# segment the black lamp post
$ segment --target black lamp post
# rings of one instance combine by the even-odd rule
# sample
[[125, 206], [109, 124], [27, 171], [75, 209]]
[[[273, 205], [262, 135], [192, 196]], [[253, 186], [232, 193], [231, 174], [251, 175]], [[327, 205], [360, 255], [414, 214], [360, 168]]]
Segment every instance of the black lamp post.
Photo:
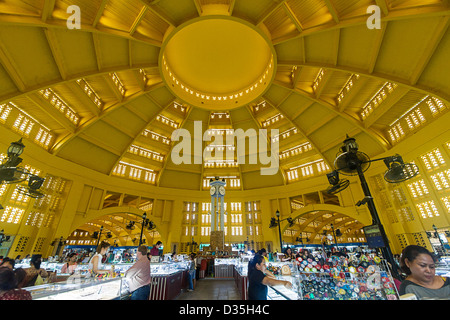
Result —
[[276, 212], [278, 228], [279, 232], [280, 248], [280, 252], [281, 252], [284, 250], [282, 249], [283, 245], [281, 232], [280, 223], [280, 213], [278, 209]]
[[330, 227], [331, 225], [331, 227], [335, 242], [336, 249], [338, 250], [338, 244], [337, 240], [336, 235], [333, 224], [331, 223]]
[[147, 223], [148, 223], [148, 219], [146, 217], [146, 213], [144, 212], [142, 216], [142, 225], [140, 234], [139, 247], [142, 244], [143, 230]]
[[282, 251], [283, 244], [282, 239], [281, 229], [280, 224], [281, 222], [287, 220], [289, 224], [289, 228], [290, 227], [295, 224], [293, 219], [289, 217], [285, 219], [281, 219], [280, 221], [280, 213], [278, 209], [276, 212], [277, 219], [276, 217], [276, 219], [272, 217], [270, 223], [269, 228], [273, 228], [277, 226], [278, 226], [279, 236], [279, 238], [281, 250]]
[[[408, 163], [404, 164], [400, 155], [393, 156], [379, 159], [371, 160], [365, 153], [358, 151], [358, 146], [354, 138], [349, 138], [348, 135], [339, 151], [343, 152], [337, 156], [334, 163], [335, 170], [345, 175], [353, 175], [357, 174], [360, 180], [364, 195], [364, 199], [356, 204], [358, 206], [366, 203], [372, 218], [372, 224], [377, 226], [380, 232], [384, 245], [381, 249], [385, 258], [391, 265], [394, 276], [398, 276], [397, 264], [395, 263], [383, 225], [382, 225], [366, 180], [363, 172], [369, 168], [371, 162], [381, 160], [383, 160], [388, 169], [384, 176], [385, 180], [390, 183], [397, 183], [405, 181], [414, 177], [419, 173], [418, 168], [415, 164]], [[338, 176], [333, 176], [329, 174], [327, 176], [330, 182], [335, 187], [328, 191], [332, 194], [339, 192], [346, 188], [348, 183], [343, 184], [344, 180], [340, 182], [335, 180], [339, 180]]]
[[96, 247], [98, 247], [101, 236], [103, 230], [103, 226], [100, 227], [100, 232], [98, 236]]

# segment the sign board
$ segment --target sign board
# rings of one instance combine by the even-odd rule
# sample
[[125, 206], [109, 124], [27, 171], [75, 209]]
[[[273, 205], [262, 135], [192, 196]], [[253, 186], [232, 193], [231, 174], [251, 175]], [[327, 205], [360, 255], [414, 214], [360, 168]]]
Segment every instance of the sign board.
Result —
[[367, 242], [369, 248], [380, 248], [385, 247], [385, 244], [378, 225], [369, 225], [371, 226], [367, 226], [363, 227]]

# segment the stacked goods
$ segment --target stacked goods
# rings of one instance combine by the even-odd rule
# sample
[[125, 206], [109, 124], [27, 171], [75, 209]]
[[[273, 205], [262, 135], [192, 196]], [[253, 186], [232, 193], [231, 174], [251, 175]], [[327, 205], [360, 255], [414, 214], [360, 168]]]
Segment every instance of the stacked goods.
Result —
[[306, 300], [396, 300], [398, 297], [392, 278], [380, 258], [376, 256], [371, 257], [364, 255], [356, 259], [355, 255], [349, 258], [333, 256], [329, 258], [325, 259], [317, 257], [304, 259], [300, 257], [296, 260], [301, 279], [302, 298]]

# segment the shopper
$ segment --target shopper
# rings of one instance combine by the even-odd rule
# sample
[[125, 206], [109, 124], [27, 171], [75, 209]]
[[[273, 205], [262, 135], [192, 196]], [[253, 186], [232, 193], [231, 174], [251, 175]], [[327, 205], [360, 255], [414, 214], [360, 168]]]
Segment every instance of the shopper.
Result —
[[73, 252], [68, 255], [68, 261], [65, 263], [64, 264], [61, 269], [61, 273], [65, 273], [72, 274], [74, 273], [77, 266], [78, 266], [76, 261], [77, 259], [77, 254]]
[[268, 285], [275, 286], [282, 285], [289, 289], [293, 286], [289, 281], [279, 280], [267, 275], [266, 264], [264, 257], [258, 254], [253, 257], [253, 258], [248, 265], [248, 300], [267, 300]]
[[0, 268], [0, 300], [32, 300], [31, 293], [22, 289], [16, 287], [18, 282], [14, 271], [9, 268]]
[[30, 286], [39, 285], [43, 283], [43, 279], [48, 277], [48, 273], [45, 269], [41, 268], [40, 267], [42, 260], [42, 256], [39, 254], [35, 255], [32, 255], [31, 259], [30, 260], [30, 267], [24, 269], [27, 274], [25, 282], [25, 286]]
[[435, 298], [450, 299], [450, 278], [444, 278], [435, 275], [435, 265], [436, 259], [434, 255], [425, 248], [417, 245], [410, 245], [405, 248], [402, 253], [400, 262], [400, 266], [402, 270], [407, 276], [400, 286], [399, 294], [402, 295], [409, 293], [414, 294], [418, 299], [431, 298]]
[[268, 257], [267, 256], [267, 252], [265, 248], [263, 248], [259, 250], [256, 254], [262, 255], [265, 259], [266, 263], [270, 262], [269, 261]]
[[150, 270], [150, 261], [147, 256], [147, 246], [142, 245], [138, 247], [136, 255], [137, 259], [133, 266], [126, 271], [124, 277], [131, 293], [131, 300], [149, 300], [151, 279]]
[[15, 264], [15, 260], [11, 259], [12, 258], [5, 257], [0, 264], [0, 267], [7, 267], [11, 269], [12, 271], [14, 268]]
[[103, 274], [111, 274], [111, 270], [109, 270], [103, 269], [102, 259], [104, 255], [109, 251], [110, 246], [109, 242], [105, 241], [102, 241], [98, 247], [97, 246], [96, 252], [92, 257], [89, 262], [89, 269], [94, 275]]
[[188, 280], [189, 288], [188, 286], [188, 291], [192, 291], [194, 290], [195, 272], [195, 254], [191, 253], [189, 257], [190, 261], [189, 262]]
[[17, 282], [17, 286], [16, 287], [20, 289], [24, 287], [26, 284], [25, 282], [27, 274], [24, 270], [23, 268], [17, 268], [14, 270]]
[[162, 245], [162, 242], [160, 241], [158, 241], [152, 248], [150, 251], [150, 255], [153, 256], [160, 256], [160, 252], [159, 249]]

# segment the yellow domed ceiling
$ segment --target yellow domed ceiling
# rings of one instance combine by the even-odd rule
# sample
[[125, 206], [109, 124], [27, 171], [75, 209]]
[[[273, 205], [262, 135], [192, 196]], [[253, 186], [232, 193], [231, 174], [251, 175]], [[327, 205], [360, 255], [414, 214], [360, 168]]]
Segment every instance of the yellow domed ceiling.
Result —
[[[207, 189], [209, 178], [217, 176], [225, 178], [229, 189], [246, 190], [290, 184], [329, 171], [345, 135], [356, 138], [361, 149], [371, 157], [384, 153], [448, 110], [450, 98], [450, 63], [449, 2], [438, 0], [310, 0], [158, 0], [72, 0], [5, 0], [0, 3], [0, 123], [21, 136], [26, 144], [37, 144], [50, 155], [100, 173], [164, 188]], [[259, 169], [270, 165], [250, 161], [254, 153], [248, 146], [240, 158], [235, 145], [227, 143], [225, 137], [238, 130], [268, 131], [263, 140], [269, 149], [273, 142], [279, 143], [279, 168], [274, 175], [262, 175]], [[192, 162], [177, 164], [171, 154], [178, 144], [171, 136], [176, 129], [186, 129], [192, 139], [191, 150], [183, 150]], [[231, 151], [232, 157], [220, 160], [207, 153], [198, 161], [194, 146], [199, 142], [202, 151], [208, 151], [212, 136], [224, 138], [214, 148], [221, 152]], [[69, 6], [79, 7], [80, 29], [69, 29], [67, 22], [74, 13]], [[380, 28], [371, 28], [372, 14], [367, 8], [374, 5], [380, 10]], [[414, 112], [417, 106], [424, 106], [420, 115]], [[200, 135], [195, 131], [201, 123]]]

